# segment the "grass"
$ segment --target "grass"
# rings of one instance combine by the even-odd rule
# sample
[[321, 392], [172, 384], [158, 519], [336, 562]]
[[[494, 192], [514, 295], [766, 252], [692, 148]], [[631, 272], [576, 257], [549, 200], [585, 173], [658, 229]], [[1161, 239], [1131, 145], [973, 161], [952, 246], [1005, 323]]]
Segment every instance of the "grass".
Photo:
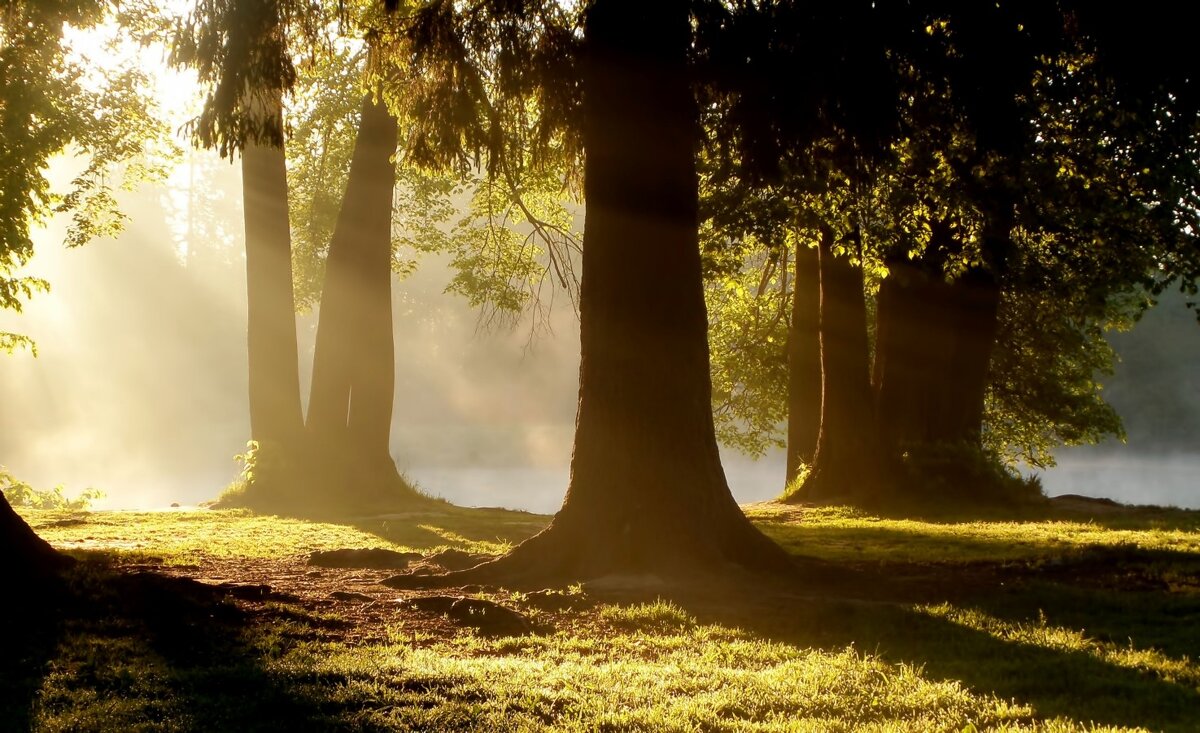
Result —
[[242, 509], [198, 511], [110, 512], [23, 511], [37, 533], [60, 548], [70, 551], [102, 550], [120, 555], [153, 555], [169, 565], [192, 565], [204, 557], [272, 559], [338, 548], [382, 548], [400, 551], [420, 551], [453, 548], [475, 553], [500, 554], [542, 528], [547, 521], [544, 516], [498, 509], [466, 509], [442, 504], [432, 510], [357, 519], [350, 523], [319, 522], [281, 517], [257, 515]]
[[1085, 549], [1121, 547], [1200, 554], [1200, 512], [1157, 510], [1118, 516], [1083, 516], [1050, 511], [1020, 520], [980, 521], [970, 519], [930, 521], [877, 517], [846, 507], [800, 507], [776, 504], [758, 504], [747, 507], [748, 516], [766, 533], [791, 552], [834, 561], [920, 562], [945, 563], [1024, 561], [1055, 558]]
[[15, 653], [0, 655], [0, 719], [15, 730], [234, 730], [743, 731], [1200, 730], [1200, 524], [1195, 513], [1164, 511], [1085, 516], [1052, 512], [1005, 522], [897, 520], [836, 508], [751, 506], [747, 513], [791, 552], [823, 559], [836, 581], [766, 592], [664, 587], [642, 598], [592, 597], [588, 586], [567, 591], [595, 604], [553, 614], [521, 606], [523, 595], [496, 593], [491, 598], [526, 611], [536, 632], [494, 639], [435, 619], [395, 613], [368, 638], [350, 632], [363, 621], [338, 604], [237, 602], [170, 577], [121, 570], [151, 557], [175, 569], [218, 561], [290, 562], [306, 551], [347, 547], [498, 552], [538, 530], [548, 518], [523, 513], [446, 507], [411, 515], [330, 524], [256, 516], [236, 511], [72, 514], [25, 511], [38, 532], [60, 547], [100, 553], [107, 563], [88, 562], [72, 574], [62, 594], [31, 605], [5, 603], [7, 611], [26, 611], [6, 627], [21, 629]]

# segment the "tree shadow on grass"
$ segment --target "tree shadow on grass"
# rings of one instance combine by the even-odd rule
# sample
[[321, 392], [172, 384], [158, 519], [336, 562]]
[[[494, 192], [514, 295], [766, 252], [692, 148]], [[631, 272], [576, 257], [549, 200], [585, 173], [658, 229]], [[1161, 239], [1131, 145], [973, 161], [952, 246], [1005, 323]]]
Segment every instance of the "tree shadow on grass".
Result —
[[550, 522], [550, 517], [521, 511], [492, 508], [468, 508], [439, 503], [427, 511], [399, 514], [342, 518], [335, 520], [393, 543], [421, 550], [447, 546], [468, 551], [483, 550], [479, 545], [516, 545], [542, 530]]
[[0, 604], [0, 720], [12, 730], [31, 730], [33, 726], [32, 708], [44, 676], [57, 648], [64, 624], [60, 607], [71, 599], [65, 588], [56, 582], [36, 589], [24, 597], [9, 590], [10, 596]]
[[60, 729], [186, 731], [310, 731], [347, 729], [341, 704], [329, 699], [330, 684], [311, 675], [289, 673], [285, 678], [266, 669], [271, 657], [296, 640], [316, 632], [302, 618], [273, 624], [256, 622], [248, 612], [225, 600], [220, 591], [189, 580], [144, 573], [122, 574], [88, 563], [68, 575], [64, 592], [52, 600], [32, 601], [16, 614], [11, 607], [4, 614], [20, 626], [7, 626], [5, 633], [17, 652], [0, 655], [0, 714], [12, 730], [26, 730], [40, 725]]
[[673, 598], [701, 621], [739, 627], [758, 637], [798, 646], [838, 651], [850, 645], [891, 662], [904, 662], [920, 667], [928, 679], [958, 680], [973, 691], [1032, 706], [1038, 718], [1062, 717], [1081, 722], [1183, 732], [1200, 729], [1200, 688], [1190, 679], [1171, 680], [1171, 672], [1140, 665], [1135, 658], [1120, 663], [1090, 645], [1075, 647], [1061, 639], [1083, 629], [1085, 638], [1108, 643], [1106, 650], [1139, 652], [1155, 649], [1176, 662], [1195, 654], [1196, 623], [1200, 616], [1200, 596], [1144, 591], [1093, 591], [1056, 583], [1041, 582], [994, 589], [990, 594], [946, 592], [947, 605], [928, 606], [932, 599], [923, 596], [921, 605], [879, 600], [866, 601], [820, 595], [749, 599], [742, 605], [725, 607]]

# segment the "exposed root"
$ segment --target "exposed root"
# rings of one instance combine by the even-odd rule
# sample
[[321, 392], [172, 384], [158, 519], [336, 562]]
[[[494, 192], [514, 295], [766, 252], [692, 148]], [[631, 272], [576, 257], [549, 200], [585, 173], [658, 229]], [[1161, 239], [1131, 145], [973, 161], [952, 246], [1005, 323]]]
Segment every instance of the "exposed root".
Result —
[[661, 583], [680, 581], [688, 584], [734, 578], [755, 578], [792, 581], [802, 580], [806, 574], [791, 556], [766, 537], [756, 533], [747, 537], [748, 542], [738, 553], [718, 554], [713, 547], [703, 553], [673, 553], [660, 556], [649, 562], [622, 562], [617, 553], [594, 541], [572, 537], [563, 527], [552, 526], [518, 546], [508, 554], [472, 567], [440, 574], [399, 574], [383, 580], [382, 584], [393, 588], [410, 590], [476, 586], [500, 587], [521, 590], [564, 587], [575, 583], [615, 578], [649, 578]]

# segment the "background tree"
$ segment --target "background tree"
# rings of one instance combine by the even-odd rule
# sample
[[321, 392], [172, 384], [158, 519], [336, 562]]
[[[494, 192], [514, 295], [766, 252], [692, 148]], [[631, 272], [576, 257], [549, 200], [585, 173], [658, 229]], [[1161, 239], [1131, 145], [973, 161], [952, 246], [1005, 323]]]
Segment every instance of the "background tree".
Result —
[[239, 156], [242, 169], [247, 271], [247, 327], [251, 439], [255, 444], [250, 454], [258, 465], [253, 472], [261, 491], [277, 496], [289, 490], [292, 481], [305, 472], [293, 472], [304, 451], [291, 259], [291, 236], [288, 215], [288, 185], [285, 157], [284, 98], [296, 84], [297, 74], [293, 58], [299, 46], [315, 54], [325, 17], [319, 4], [300, 2], [237, 3], [226, 0], [201, 0], [175, 30], [169, 59], [172, 64], [195, 69], [206, 94], [200, 114], [188, 126], [195, 146], [218, 150], [222, 157]]
[[[293, 456], [299, 448], [303, 424], [299, 394], [298, 354], [291, 263], [291, 241], [288, 217], [288, 182], [284, 152], [280, 146], [251, 142], [244, 147], [240, 155], [245, 229], [247, 284], [247, 329], [251, 439], [272, 452]], [[271, 127], [282, 127], [282, 89], [265, 91], [264, 113], [272, 118]]]
[[365, 98], [341, 210], [330, 243], [321, 301], [307, 422], [311, 446], [310, 460], [319, 455], [317, 469], [323, 478], [321, 490], [343, 499], [349, 494], [378, 501], [394, 500], [415, 493], [401, 479], [389, 452], [395, 377], [391, 295], [392, 263], [391, 230], [392, 196], [395, 178], [396, 123], [382, 99]]

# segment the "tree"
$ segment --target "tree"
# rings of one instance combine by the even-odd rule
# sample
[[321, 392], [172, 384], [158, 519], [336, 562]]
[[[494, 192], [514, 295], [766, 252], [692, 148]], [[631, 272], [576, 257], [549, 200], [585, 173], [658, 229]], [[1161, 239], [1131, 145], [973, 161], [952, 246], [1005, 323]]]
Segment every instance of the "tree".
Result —
[[221, 0], [205, 0], [176, 28], [171, 46], [170, 64], [196, 69], [198, 81], [208, 89], [201, 113], [188, 124], [194, 145], [219, 151], [223, 158], [239, 155], [242, 172], [247, 272], [247, 333], [250, 410], [254, 484], [273, 501], [304, 471], [296, 471], [296, 458], [304, 453], [292, 271], [283, 100], [296, 83], [296, 70], [292, 60], [293, 31], [303, 41], [314, 42], [321, 20], [320, 8], [292, 2], [238, 3]]
[[[698, 189], [696, 159], [699, 134], [696, 104], [688, 79], [688, 49], [691, 42], [689, 3], [678, 0], [647, 5], [627, 0], [596, 0], [585, 8], [578, 70], [583, 103], [580, 119], [587, 205], [580, 300], [581, 358], [579, 405], [570, 485], [563, 506], [547, 529], [495, 562], [459, 574], [436, 579], [399, 579], [394, 582], [447, 583], [479, 578], [508, 581], [575, 578], [634, 572], [678, 573], [734, 565], [777, 570], [791, 566], [786, 554], [752, 526], [734, 501], [723, 474], [713, 429], [705, 312], [698, 241]], [[500, 47], [494, 56], [503, 59], [508, 49]], [[460, 48], [457, 36], [448, 45]]]
[[343, 500], [348, 492], [359, 495], [361, 501], [391, 501], [416, 495], [400, 477], [388, 451], [395, 384], [391, 300], [391, 216], [395, 169], [392, 160], [396, 147], [396, 121], [383, 102], [369, 95], [364, 101], [345, 194], [329, 248], [320, 312], [307, 424], [314, 466], [326, 484], [322, 489]]
[[[785, 486], [793, 484], [811, 464], [817, 441], [821, 411], [821, 378], [819, 330], [820, 286], [818, 256], [801, 225], [791, 191], [782, 186], [753, 187], [722, 169], [709, 156], [700, 157], [704, 169], [701, 179], [701, 241], [710, 327], [710, 347], [714, 388], [714, 414], [719, 442], [758, 459], [772, 446], [786, 449]], [[704, 125], [710, 136], [719, 119]]]
[[[251, 439], [269, 451], [294, 456], [299, 449], [303, 425], [299, 393], [300, 389], [291, 260], [291, 240], [288, 216], [288, 185], [284, 152], [281, 147], [249, 141], [241, 153], [242, 188], [245, 229], [247, 284], [247, 327]], [[281, 90], [268, 90], [264, 113], [270, 119], [269, 126], [282, 129], [282, 107]]]
[[[321, 10], [286, 1], [247, 7], [241, 3], [211, 2], [202, 7], [176, 37], [173, 61], [195, 67], [211, 90], [192, 132], [197, 143], [230, 154], [241, 150], [246, 208], [250, 360], [250, 402], [256, 467], [243, 501], [258, 505], [339, 508], [415, 499], [416, 493], [402, 481], [389, 453], [394, 381], [391, 298], [392, 248], [391, 222], [396, 122], [375, 90], [368, 91], [359, 119], [344, 193], [332, 232], [314, 222], [300, 229], [307, 251], [314, 249], [314, 236], [329, 235], [312, 383], [307, 417], [301, 418], [296, 343], [289, 200], [282, 119], [282, 96], [298, 83], [289, 34], [308, 44], [310, 63], [335, 72], [346, 66], [345, 55], [325, 46]], [[371, 11], [354, 20], [372, 38]], [[379, 71], [369, 67], [364, 74], [370, 79]], [[326, 133], [321, 140], [327, 147], [333, 136]], [[242, 88], [240, 99], [229, 91]]]

